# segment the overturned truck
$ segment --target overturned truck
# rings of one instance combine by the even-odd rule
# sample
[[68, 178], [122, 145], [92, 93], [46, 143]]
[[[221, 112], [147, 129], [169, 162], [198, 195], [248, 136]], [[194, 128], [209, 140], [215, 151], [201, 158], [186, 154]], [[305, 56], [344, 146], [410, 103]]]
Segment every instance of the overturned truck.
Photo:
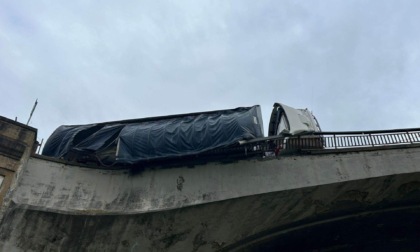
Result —
[[43, 155], [78, 162], [98, 162], [102, 166], [109, 166], [130, 165], [143, 163], [161, 163], [169, 160], [172, 165], [174, 160], [189, 161], [199, 158], [222, 159], [227, 157], [234, 158], [253, 155], [258, 155], [276, 151], [280, 148], [302, 145], [302, 139], [305, 139], [303, 147], [308, 146], [322, 148], [322, 138], [310, 134], [321, 130], [313, 114], [306, 109], [295, 109], [279, 103], [275, 103], [270, 119], [268, 137], [264, 136], [263, 122], [259, 105], [222, 110], [138, 119], [82, 125], [65, 125], [58, 127], [48, 139], [43, 150]]

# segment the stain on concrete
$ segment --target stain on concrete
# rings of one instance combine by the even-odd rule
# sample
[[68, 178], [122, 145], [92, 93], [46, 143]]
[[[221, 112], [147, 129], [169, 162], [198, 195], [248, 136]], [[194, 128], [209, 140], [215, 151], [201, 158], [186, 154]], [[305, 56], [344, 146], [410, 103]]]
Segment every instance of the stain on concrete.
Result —
[[420, 192], [420, 181], [414, 181], [410, 182], [403, 184], [398, 188], [398, 192], [402, 194], [408, 194], [414, 192]]
[[212, 248], [216, 251], [221, 251], [224, 247], [226, 244], [225, 242], [213, 241], [212, 244]]
[[361, 202], [365, 201], [365, 200], [369, 193], [367, 192], [356, 190], [349, 190], [351, 191], [347, 191], [340, 195], [336, 198], [336, 201], [354, 201]]
[[395, 176], [389, 176], [391, 177], [387, 177], [384, 181], [380, 190], [382, 193], [386, 190], [390, 188], [391, 184], [395, 181]]
[[130, 246], [130, 242], [128, 240], [125, 240], [121, 241], [121, 244], [125, 247], [129, 247]]
[[185, 182], [185, 178], [184, 180], [183, 176], [179, 176], [177, 180], [177, 190], [182, 191], [184, 182]]
[[165, 250], [166, 249], [170, 247], [176, 243], [181, 241], [185, 240], [190, 232], [191, 231], [186, 231], [184, 232], [172, 234], [168, 236], [167, 236], [160, 240], [164, 245]]
[[327, 204], [320, 200], [314, 200], [310, 203], [315, 207], [315, 213], [322, 213], [328, 211], [329, 207]]
[[205, 193], [203, 195], [202, 193], [202, 198], [205, 202], [206, 201], [212, 200], [214, 193]]
[[201, 223], [201, 227], [199, 232], [195, 235], [193, 242], [193, 251], [199, 251], [201, 247], [207, 244], [208, 243], [205, 239], [205, 235], [207, 231], [208, 227], [207, 223]]

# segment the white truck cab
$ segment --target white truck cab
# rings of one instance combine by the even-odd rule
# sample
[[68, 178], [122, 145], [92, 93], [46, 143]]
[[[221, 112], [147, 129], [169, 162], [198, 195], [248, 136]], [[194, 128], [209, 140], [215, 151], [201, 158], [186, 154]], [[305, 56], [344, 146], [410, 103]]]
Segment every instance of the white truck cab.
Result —
[[269, 136], [284, 135], [298, 135], [321, 131], [320, 127], [314, 115], [307, 109], [296, 109], [285, 105], [280, 103], [274, 103], [269, 125]]

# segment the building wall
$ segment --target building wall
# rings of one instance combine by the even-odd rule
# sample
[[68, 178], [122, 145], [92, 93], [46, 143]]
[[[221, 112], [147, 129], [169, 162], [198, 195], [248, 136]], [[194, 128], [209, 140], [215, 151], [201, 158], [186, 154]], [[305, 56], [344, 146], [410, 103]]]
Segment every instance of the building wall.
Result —
[[3, 214], [2, 214], [9, 204], [10, 198], [5, 198], [8, 193], [15, 189], [16, 181], [23, 168], [26, 164], [35, 146], [37, 131], [36, 129], [0, 116], [0, 180], [2, 180], [0, 188], [0, 220]]

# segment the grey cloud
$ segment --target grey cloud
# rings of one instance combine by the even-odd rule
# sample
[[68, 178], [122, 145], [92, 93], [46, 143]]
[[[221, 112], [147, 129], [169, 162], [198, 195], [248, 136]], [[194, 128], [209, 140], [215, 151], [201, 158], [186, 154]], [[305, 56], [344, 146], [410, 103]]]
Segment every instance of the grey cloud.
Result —
[[278, 101], [296, 107], [307, 107], [315, 112], [324, 130], [347, 130], [413, 127], [420, 125], [417, 109], [420, 102], [417, 93], [420, 76], [418, 69], [420, 36], [418, 11], [420, 6], [416, 1], [345, 1], [245, 1], [237, 2], [215, 1], [187, 1], [168, 3], [142, 1], [134, 3], [105, 2], [100, 5], [94, 2], [76, 1], [66, 3], [28, 2], [0, 3], [0, 87], [6, 99], [0, 101], [0, 114], [12, 118], [16, 116], [25, 121], [36, 98], [40, 100], [31, 125], [40, 129], [40, 137], [46, 138], [60, 124], [75, 124], [237, 107], [258, 104], [262, 105], [266, 127], [272, 103]]

